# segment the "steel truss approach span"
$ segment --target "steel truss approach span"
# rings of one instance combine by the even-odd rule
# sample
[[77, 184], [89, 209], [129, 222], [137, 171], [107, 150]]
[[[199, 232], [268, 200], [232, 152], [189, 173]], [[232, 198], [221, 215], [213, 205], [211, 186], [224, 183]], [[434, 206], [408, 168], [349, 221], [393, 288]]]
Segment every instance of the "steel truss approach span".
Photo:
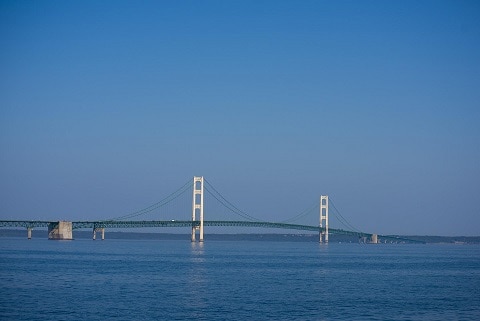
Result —
[[0, 227], [15, 227], [34, 228], [47, 228], [48, 226], [51, 222], [49, 221], [10, 221], [2, 220], [4, 221], [0, 221]]

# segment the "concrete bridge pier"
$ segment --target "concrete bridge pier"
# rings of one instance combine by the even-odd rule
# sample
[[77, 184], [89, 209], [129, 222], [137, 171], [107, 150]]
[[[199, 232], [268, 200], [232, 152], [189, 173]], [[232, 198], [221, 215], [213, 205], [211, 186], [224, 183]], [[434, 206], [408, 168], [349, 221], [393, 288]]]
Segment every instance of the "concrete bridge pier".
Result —
[[50, 222], [48, 225], [48, 239], [53, 240], [71, 240], [73, 239], [72, 228], [72, 222], [64, 221], [61, 221], [57, 222]]
[[104, 240], [105, 238], [105, 228], [93, 228], [93, 240], [96, 240], [96, 233], [97, 231], [101, 232], [101, 240]]
[[31, 227], [27, 227], [27, 235], [28, 239], [31, 239], [32, 237], [32, 229]]

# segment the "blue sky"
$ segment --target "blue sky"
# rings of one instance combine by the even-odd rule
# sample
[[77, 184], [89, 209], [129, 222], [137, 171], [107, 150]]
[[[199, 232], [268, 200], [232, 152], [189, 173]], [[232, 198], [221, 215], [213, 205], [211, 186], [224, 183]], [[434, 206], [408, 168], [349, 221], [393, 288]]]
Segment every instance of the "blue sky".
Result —
[[125, 214], [161, 199], [195, 175], [203, 175], [242, 210], [262, 219], [279, 221], [293, 216], [327, 193], [344, 216], [358, 229], [378, 233], [464, 235], [478, 235], [480, 224], [480, 4], [476, 1], [23, 1], [0, 1], [0, 218], [5, 219], [100, 219]]

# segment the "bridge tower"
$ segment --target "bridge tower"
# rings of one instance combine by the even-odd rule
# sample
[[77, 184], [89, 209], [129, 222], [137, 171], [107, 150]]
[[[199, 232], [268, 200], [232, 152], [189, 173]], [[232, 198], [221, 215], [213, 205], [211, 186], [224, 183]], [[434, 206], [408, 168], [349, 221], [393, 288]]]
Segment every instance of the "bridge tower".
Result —
[[[196, 229], [199, 229], [199, 241], [203, 243], [204, 237], [204, 214], [203, 210], [204, 196], [204, 180], [203, 176], [199, 177], [195, 176], [193, 180], [193, 191], [192, 214], [192, 230], [191, 241], [195, 243], [196, 235]], [[197, 213], [199, 214], [200, 226], [195, 226], [195, 221], [197, 221], [196, 216], [197, 218]]]
[[[328, 196], [322, 196], [324, 195], [320, 196], [320, 226], [319, 241], [321, 244], [323, 240], [326, 243], [328, 243], [328, 237], [329, 233], [328, 228], [328, 211], [329, 207], [328, 202]], [[324, 226], [325, 230], [322, 230]]]

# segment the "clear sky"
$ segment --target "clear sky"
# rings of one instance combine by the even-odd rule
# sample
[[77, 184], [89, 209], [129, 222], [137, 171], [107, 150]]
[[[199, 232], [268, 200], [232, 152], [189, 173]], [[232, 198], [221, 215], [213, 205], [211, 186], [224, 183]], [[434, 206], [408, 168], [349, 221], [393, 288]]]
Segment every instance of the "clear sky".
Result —
[[241, 209], [261, 219], [280, 221], [298, 213], [327, 193], [344, 216], [360, 230], [385, 234], [480, 235], [480, 2], [476, 1], [54, 1], [0, 1], [0, 11], [0, 219], [104, 219], [150, 205], [176, 189], [194, 175], [202, 175]]

